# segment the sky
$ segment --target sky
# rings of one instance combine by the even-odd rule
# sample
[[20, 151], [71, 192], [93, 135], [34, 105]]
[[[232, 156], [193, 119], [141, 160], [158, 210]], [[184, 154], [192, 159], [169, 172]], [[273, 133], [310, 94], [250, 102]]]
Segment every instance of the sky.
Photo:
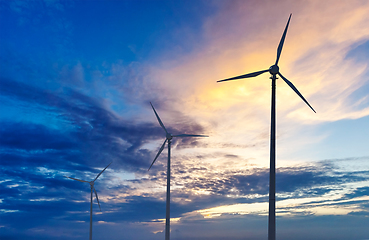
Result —
[[267, 238], [268, 206], [270, 107], [271, 82], [267, 73], [251, 79], [218, 83], [222, 79], [266, 69], [274, 64], [277, 48], [290, 13], [292, 17], [279, 63], [281, 73], [295, 85], [316, 111], [315, 114], [281, 79], [277, 79], [277, 172], [276, 176], [277, 204], [277, 239], [362, 240], [369, 238], [369, 65], [369, 2], [364, 0], [341, 1], [333, 0], [279, 0], [209, 0], [169, 1], [139, 0], [111, 1], [35, 0], [0, 1], [0, 240], [86, 239], [89, 232], [90, 185], [63, 177], [68, 176], [90, 181], [111, 162], [110, 166], [95, 183], [101, 206], [101, 213], [95, 198], [93, 206], [93, 239], [163, 239], [165, 221], [166, 149], [151, 169], [147, 171], [166, 136], [149, 104], [154, 105], [166, 128], [173, 134], [206, 134], [208, 138], [175, 139], [172, 145], [171, 240], [258, 240]]

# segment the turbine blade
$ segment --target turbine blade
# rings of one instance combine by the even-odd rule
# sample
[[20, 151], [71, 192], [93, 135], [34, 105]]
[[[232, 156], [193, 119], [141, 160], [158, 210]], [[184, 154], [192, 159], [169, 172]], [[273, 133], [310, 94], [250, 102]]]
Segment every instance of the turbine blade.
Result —
[[163, 129], [164, 129], [167, 134], [168, 134], [168, 133], [165, 127], [157, 113], [151, 102], [150, 103], [151, 105], [157, 118], [159, 123]]
[[173, 135], [173, 137], [209, 137], [206, 135], [199, 135], [185, 134], [180, 134], [178, 135]]
[[149, 168], [148, 171], [149, 171], [158, 157], [163, 150], [165, 146], [165, 142], [166, 143], [168, 139], [165, 139], [165, 140], [163, 144], [159, 150], [159, 151], [156, 156]]
[[269, 68], [268, 70], [264, 70], [256, 72], [246, 74], [230, 78], [222, 80], [217, 81], [217, 82], [221, 82], [225, 81], [234, 80], [240, 79], [247, 78], [255, 77], [261, 74], [269, 71]]
[[112, 162], [102, 170], [93, 181], [93, 182], [96, 181], [96, 180], [106, 169], [107, 168], [109, 167]]
[[95, 189], [95, 187], [93, 187], [93, 189], [95, 193], [96, 198], [99, 206], [101, 212], [101, 209], [98, 197], [97, 193]]
[[74, 178], [66, 176], [64, 176], [64, 177], [74, 180], [82, 182], [87, 182], [88, 184], [88, 181], [86, 181]]
[[278, 47], [277, 52], [277, 56], [276, 60], [275, 65], [277, 65], [281, 54], [282, 50], [286, 35], [288, 27], [290, 22], [290, 19], [292, 15], [291, 13], [289, 18], [283, 34]]
[[316, 112], [307, 101], [298, 90], [295, 86], [280, 73], [277, 74], [295, 91], [297, 95], [299, 95], [304, 102], [314, 111], [315, 114]]

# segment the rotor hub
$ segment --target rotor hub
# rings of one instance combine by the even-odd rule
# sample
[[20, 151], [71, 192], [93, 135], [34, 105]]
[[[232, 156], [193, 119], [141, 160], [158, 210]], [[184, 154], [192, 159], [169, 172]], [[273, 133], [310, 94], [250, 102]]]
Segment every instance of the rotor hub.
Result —
[[270, 74], [275, 75], [278, 73], [279, 73], [279, 67], [276, 65], [274, 65], [270, 67], [269, 70]]
[[169, 133], [167, 133], [166, 136], [167, 139], [170, 140], [174, 137]]

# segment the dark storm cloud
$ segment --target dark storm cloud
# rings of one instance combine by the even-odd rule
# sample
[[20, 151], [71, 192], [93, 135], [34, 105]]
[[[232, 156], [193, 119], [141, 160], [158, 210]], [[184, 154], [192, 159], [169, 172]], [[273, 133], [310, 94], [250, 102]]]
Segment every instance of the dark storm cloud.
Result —
[[47, 150], [45, 149], [54, 150], [70, 150], [74, 149], [78, 147], [78, 143], [72, 140], [71, 137], [62, 132], [51, 129], [43, 125], [37, 124], [33, 124], [21, 122], [17, 123], [11, 122], [2, 122], [0, 125], [0, 143], [2, 148], [17, 149], [22, 149], [26, 151], [37, 150]]
[[[186, 169], [185, 165], [181, 171], [176, 171], [173, 175], [171, 197], [172, 199], [171, 210], [172, 217], [183, 217], [186, 213], [209, 208], [240, 203], [248, 203], [267, 202], [268, 198], [268, 169], [253, 169], [246, 171], [239, 171], [235, 170], [231, 172], [219, 173], [213, 173], [204, 167], [196, 167], [189, 165]], [[284, 168], [280, 168], [277, 174], [277, 182], [278, 194], [283, 194], [277, 198], [279, 199], [320, 197], [332, 191], [343, 188], [342, 184], [359, 182], [368, 180], [369, 174], [360, 171], [349, 173], [340, 171], [334, 164], [327, 164], [327, 160], [307, 166], [303, 166]], [[148, 192], [140, 196], [134, 196], [126, 197], [124, 203], [114, 204], [115, 207], [119, 206], [120, 211], [106, 214], [106, 221], [139, 221], [151, 221], [154, 219], [163, 219], [165, 210], [165, 192], [151, 194], [149, 187]], [[154, 171], [149, 177], [127, 181], [128, 182], [144, 186], [150, 186], [154, 183], [158, 186], [165, 187], [166, 177], [165, 171]], [[367, 195], [367, 188], [359, 189], [352, 193], [359, 197]], [[314, 203], [321, 206], [328, 205], [332, 206], [332, 201], [321, 200]], [[333, 201], [336, 205], [343, 204], [338, 201], [346, 199], [346, 196]], [[360, 203], [363, 208], [367, 208], [361, 202], [353, 201], [345, 204], [355, 204]], [[195, 191], [205, 191], [209, 194], [199, 194]], [[305, 209], [308, 205], [295, 207]], [[196, 177], [198, 173], [203, 173], [204, 176]], [[303, 211], [300, 216], [306, 215], [308, 213]], [[128, 192], [135, 189], [124, 188]], [[112, 188], [110, 190], [117, 191]]]
[[123, 203], [118, 203], [114, 204], [114, 207], [118, 207], [120, 210], [119, 212], [110, 212], [105, 214], [105, 220], [111, 222], [127, 221], [132, 222], [148, 222], [154, 219], [163, 218], [162, 213], [165, 213], [165, 201], [161, 201], [155, 198], [150, 197], [136, 196], [126, 197], [127, 202]]
[[[350, 199], [355, 197], [368, 196], [369, 196], [369, 187], [362, 187], [355, 189], [352, 193], [348, 194], [345, 195], [346, 198]], [[369, 173], [368, 174], [369, 176]]]
[[[83, 201], [88, 195], [88, 186], [85, 186], [87, 191], [82, 194], [75, 188], [71, 191], [66, 191], [67, 189], [63, 187], [58, 187], [53, 179], [44, 178], [43, 183], [50, 182], [46, 185], [23, 181], [22, 182], [14, 181], [9, 182], [17, 185], [3, 184], [5, 183], [0, 183], [1, 192], [0, 197], [2, 200], [1, 207], [2, 211], [0, 221], [0, 225], [11, 226], [17, 226], [19, 231], [30, 228], [42, 225], [55, 218], [65, 218], [68, 214], [69, 211], [80, 211], [84, 209], [87, 211], [89, 206], [87, 202], [80, 203], [68, 201], [67, 199]], [[85, 218], [83, 214], [75, 214], [75, 218], [87, 220], [88, 215]], [[20, 219], [26, 219], [28, 220], [19, 222]], [[55, 184], [56, 186], [49, 187], [51, 184]]]
[[[239, 203], [266, 202], [269, 188], [269, 169], [254, 169], [238, 171], [211, 173], [213, 172], [203, 172], [199, 169], [194, 170], [191, 166], [187, 168], [183, 167], [182, 171], [177, 171], [173, 178], [173, 186], [181, 186], [181, 188], [172, 190], [172, 198], [192, 200], [190, 201], [179, 201], [185, 205], [189, 205], [188, 208], [198, 209], [194, 206], [200, 206], [204, 208]], [[361, 171], [355, 172], [343, 172], [332, 164], [327, 164], [327, 161], [322, 161], [310, 166], [300, 166], [285, 168], [279, 168], [277, 172], [277, 192], [280, 196], [277, 199], [282, 200], [288, 198], [302, 198], [319, 197], [344, 187], [343, 184], [367, 181], [369, 178], [369, 173]], [[350, 198], [368, 195], [367, 188], [358, 189], [350, 195]], [[165, 181], [165, 176], [161, 175], [156, 175], [156, 181], [164, 185]], [[207, 191], [209, 195], [196, 194], [195, 191]], [[193, 175], [194, 171], [198, 173], [202, 172], [204, 176]], [[348, 195], [337, 200], [347, 199]]]
[[[89, 221], [89, 203], [90, 189], [89, 184], [77, 182], [65, 178], [56, 172], [46, 172], [42, 169], [38, 170], [32, 167], [28, 167], [12, 168], [6, 171], [3, 166], [2, 177], [5, 181], [0, 181], [0, 190], [1, 208], [3, 212], [1, 212], [0, 225], [7, 226], [17, 226], [18, 230], [28, 229], [45, 224], [53, 220], [85, 221]], [[96, 183], [96, 189], [100, 195], [101, 183]], [[19, 222], [19, 219], [32, 219], [32, 221], [25, 221]], [[94, 212], [98, 209], [94, 198]], [[100, 215], [97, 215], [96, 220], [100, 220]]]
[[[58, 201], [37, 201], [15, 200], [11, 203], [5, 203], [5, 205], [9, 210], [13, 209], [18, 211], [14, 212], [8, 212], [2, 213], [2, 219], [0, 220], [0, 224], [4, 225], [8, 225], [12, 226], [17, 225], [20, 231], [26, 229], [32, 228], [37, 226], [41, 226], [49, 221], [57, 218], [62, 219], [67, 219], [77, 221], [89, 221], [89, 213], [88, 215], [89, 206], [88, 202], [76, 203], [68, 202], [63, 199]], [[19, 225], [19, 219], [27, 219], [30, 221], [23, 221]], [[74, 212], [72, 216], [69, 211], [74, 211], [82, 211], [78, 213]]]
[[[77, 91], [66, 88], [62, 90], [53, 92], [42, 88], [2, 78], [0, 82], [6, 88], [0, 88], [0, 94], [12, 100], [27, 104], [60, 120], [60, 124], [52, 129], [46, 124], [24, 121], [12, 122], [8, 120], [0, 123], [0, 140], [1, 170], [5, 180], [0, 183], [0, 199], [2, 199], [0, 225], [16, 226], [20, 229], [28, 229], [58, 219], [69, 221], [88, 221], [90, 186], [62, 177], [67, 172], [69, 176], [92, 180], [100, 170], [112, 161], [111, 170], [116, 171], [123, 170], [144, 176], [160, 145], [153, 152], [141, 147], [150, 141], [160, 139], [164, 140], [164, 133], [152, 113], [153, 123], [128, 121], [118, 116], [104, 106], [101, 99], [92, 97]], [[179, 161], [173, 162], [172, 195], [171, 213], [173, 218], [182, 217], [187, 213], [208, 208], [239, 203], [267, 202], [269, 169], [236, 170], [214, 173], [210, 168], [194, 164], [187, 165], [181, 164], [181, 158], [192, 159], [182, 156], [178, 156]], [[131, 186], [122, 185], [106, 188], [95, 187], [99, 194], [112, 195], [109, 199], [116, 203], [101, 202], [104, 213], [94, 217], [94, 221], [121, 222], [148, 222], [164, 218], [165, 206], [165, 193], [154, 194], [149, 191], [140, 196], [114, 197], [118, 193], [132, 193], [136, 190], [135, 186], [147, 186], [151, 185], [166, 186], [165, 161], [159, 160], [146, 178], [124, 181]], [[368, 172], [342, 172], [329, 161], [323, 161], [311, 166], [303, 166], [287, 168], [279, 168], [277, 174], [277, 193], [296, 198], [322, 196], [338, 188], [345, 183], [368, 180]], [[207, 134], [202, 126], [178, 113], [179, 121], [172, 124], [162, 119], [168, 130], [174, 134], [184, 133]], [[174, 141], [173, 147], [181, 148], [208, 147], [204, 143], [192, 138], [185, 138]], [[220, 152], [216, 157], [238, 161], [248, 161], [238, 156]], [[359, 189], [344, 198], [367, 195], [367, 189]], [[255, 145], [236, 146], [219, 143], [220, 148], [236, 147], [241, 148], [255, 147]], [[106, 172], [98, 184], [112, 180], [111, 176]], [[19, 218], [27, 219], [34, 218], [38, 220], [19, 225]], [[159, 114], [165, 109], [159, 100], [155, 106]], [[369, 207], [362, 202], [359, 202], [364, 209]], [[210, 157], [196, 156], [197, 160]], [[209, 194], [196, 194], [204, 190]], [[93, 208], [97, 210], [96, 199]], [[327, 203], [322, 201], [317, 203], [323, 205]], [[281, 196], [279, 201], [287, 197]]]
[[[147, 222], [156, 221], [156, 219], [165, 219], [165, 197], [161, 200], [153, 197], [137, 196], [131, 196], [126, 198], [126, 202], [122, 203], [116, 203], [113, 205], [109, 204], [105, 204], [105, 208], [119, 208], [119, 211], [104, 213], [104, 221], [115, 222], [125, 221], [132, 222]], [[171, 201], [171, 217], [174, 218], [182, 217], [186, 213], [206, 208], [218, 206], [220, 204], [224, 204], [226, 203], [231, 204], [235, 202], [229, 201], [222, 196], [210, 196], [206, 197], [204, 196], [197, 198], [187, 198], [192, 200], [188, 202]], [[189, 197], [185, 193], [182, 197]], [[252, 202], [252, 200], [247, 200], [244, 202]], [[175, 194], [177, 199], [180, 194]]]
[[[111, 171], [123, 170], [138, 173], [146, 173], [155, 153], [141, 147], [147, 142], [158, 139], [163, 139], [165, 135], [159, 124], [136, 122], [123, 119], [104, 107], [101, 103], [101, 99], [91, 97], [74, 90], [68, 89], [53, 92], [49, 90], [0, 77], [0, 94], [20, 106], [24, 105], [60, 120], [56, 126], [51, 127], [46, 123], [23, 120], [14, 121], [8, 120], [0, 122], [0, 138], [1, 174], [4, 180], [0, 182], [1, 215], [0, 225], [15, 226], [20, 230], [35, 227], [56, 219], [88, 221], [89, 215], [84, 212], [89, 210], [89, 185], [64, 178], [63, 174], [87, 180], [91, 180], [112, 160]], [[124, 221], [150, 221], [157, 218], [162, 218], [161, 213], [166, 204], [152, 197], [134, 197], [128, 198], [126, 204], [102, 204], [102, 208], [106, 210], [114, 209], [114, 214], [96, 215], [95, 220], [117, 219], [121, 218], [121, 211], [127, 214]], [[184, 126], [169, 126], [168, 130], [174, 132], [183, 132], [181, 127], [193, 130], [202, 130], [201, 126], [192, 121], [188, 121]], [[100, 194], [109, 191], [116, 192], [117, 188], [106, 189], [102, 188], [100, 192], [99, 184], [111, 179], [106, 171], [101, 183], [96, 183], [96, 189]], [[183, 208], [179, 205], [174, 213], [178, 216], [189, 209]], [[123, 192], [135, 189], [121, 185], [118, 191]], [[19, 218], [26, 219], [36, 219], [19, 225]], [[149, 205], [160, 206], [147, 213], [142, 209], [150, 210]], [[180, 144], [194, 144], [190, 141], [184, 141]], [[81, 214], [81, 209], [86, 209]], [[166, 175], [162, 174], [160, 179]]]
[[[58, 94], [18, 82], [5, 79], [0, 79], [4, 87], [0, 90], [2, 94], [14, 99], [33, 104], [47, 112], [53, 112], [60, 119], [64, 120], [70, 130], [52, 130], [45, 126], [27, 122], [15, 123], [4, 123], [1, 129], [2, 143], [2, 148], [29, 150], [43, 150], [47, 149], [58, 150], [65, 150], [65, 152], [58, 155], [69, 154], [75, 150], [79, 151], [79, 156], [73, 160], [83, 164], [88, 162], [92, 164], [96, 161], [100, 163], [103, 159], [107, 159], [106, 161], [116, 160], [115, 167], [124, 168], [135, 171], [148, 166], [152, 156], [151, 152], [146, 149], [140, 149], [142, 145], [154, 139], [163, 138], [164, 136], [163, 132], [159, 125], [155, 125], [151, 123], [137, 123], [122, 119], [103, 107], [97, 99], [92, 98], [73, 90], [67, 89], [63, 92]], [[197, 130], [203, 128], [195, 123], [188, 123], [186, 127]], [[168, 129], [174, 132], [181, 132], [181, 129], [174, 129], [169, 127]], [[120, 140], [127, 142], [127, 146], [121, 145]], [[188, 140], [188, 144], [194, 143]]]
[[336, 171], [333, 166], [322, 163], [318, 163], [317, 165], [313, 166], [305, 166], [290, 168], [279, 168], [277, 174], [276, 179], [277, 191], [282, 193], [303, 192], [307, 190], [310, 195], [316, 188], [317, 193], [322, 192], [321, 186], [332, 185], [339, 185], [346, 182], [354, 182], [364, 180], [366, 179], [361, 177], [356, 173], [351, 175], [337, 172]]

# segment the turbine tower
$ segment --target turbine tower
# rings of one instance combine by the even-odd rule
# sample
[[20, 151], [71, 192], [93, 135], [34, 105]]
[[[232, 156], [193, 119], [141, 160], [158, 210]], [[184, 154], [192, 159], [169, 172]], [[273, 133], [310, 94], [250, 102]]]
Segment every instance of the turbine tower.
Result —
[[270, 78], [272, 81], [271, 111], [271, 124], [270, 147], [270, 168], [269, 205], [268, 228], [268, 240], [276, 240], [276, 232], [275, 199], [275, 155], [276, 117], [275, 106], [276, 90], [275, 92], [277, 75], [279, 75], [311, 109], [315, 112], [315, 111], [310, 105], [307, 101], [292, 83], [281, 74], [279, 70], [278, 63], [281, 54], [287, 31], [290, 21], [292, 14], [290, 14], [288, 21], [279, 44], [277, 51], [277, 57], [274, 65], [273, 65], [268, 69], [256, 72], [246, 74], [222, 80], [216, 82], [220, 82], [241, 79], [255, 77], [261, 74], [268, 72], [272, 75]]
[[173, 137], [209, 137], [205, 135], [182, 134], [176, 135], [174, 135], [170, 134], [165, 127], [155, 109], [151, 103], [150, 101], [151, 105], [155, 114], [160, 125], [164, 130], [166, 134], [166, 138], [164, 142], [158, 152], [155, 158], [149, 168], [148, 172], [156, 160], [163, 150], [165, 146], [166, 142], [168, 142], [168, 150], [167, 171], [167, 183], [166, 202], [166, 215], [165, 236], [165, 240], [169, 240], [170, 238], [170, 158], [171, 142]]
[[90, 210], [90, 227], [89, 236], [89, 240], [92, 240], [92, 216], [93, 208], [92, 210], [93, 196], [93, 191], [94, 191], [96, 198], [101, 212], [100, 202], [99, 204], [99, 202], [97, 193], [95, 189], [94, 184], [95, 182], [98, 178], [106, 169], [111, 163], [101, 171], [93, 181], [87, 181], [75, 178], [64, 176], [64, 177], [81, 182], [85, 182], [90, 184], [91, 192]]

